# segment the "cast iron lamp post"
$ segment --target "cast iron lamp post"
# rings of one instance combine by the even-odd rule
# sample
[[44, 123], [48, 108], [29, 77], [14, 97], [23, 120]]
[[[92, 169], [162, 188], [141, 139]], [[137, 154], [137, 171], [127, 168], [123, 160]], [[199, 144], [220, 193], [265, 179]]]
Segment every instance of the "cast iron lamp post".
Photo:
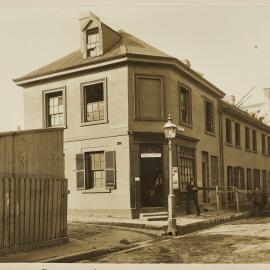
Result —
[[168, 225], [167, 234], [170, 235], [175, 236], [179, 233], [178, 232], [176, 224], [175, 211], [175, 197], [173, 188], [172, 169], [172, 139], [175, 138], [177, 129], [176, 125], [172, 123], [172, 119], [170, 113], [168, 116], [168, 121], [165, 123], [164, 128], [164, 134], [166, 139], [168, 139], [169, 160], [169, 185], [168, 206]]

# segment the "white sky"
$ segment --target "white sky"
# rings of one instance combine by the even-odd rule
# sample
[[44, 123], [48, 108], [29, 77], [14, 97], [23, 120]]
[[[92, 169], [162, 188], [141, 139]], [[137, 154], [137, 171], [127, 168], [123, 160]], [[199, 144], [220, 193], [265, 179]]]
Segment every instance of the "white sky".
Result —
[[98, 0], [87, 1], [79, 0], [65, 0], [30, 1], [0, 0], [0, 47], [0, 131], [13, 130], [19, 125], [23, 126], [23, 90], [12, 82], [12, 78], [23, 75], [68, 53], [79, 48], [79, 24], [78, 19], [79, 13], [90, 10], [97, 14], [102, 20], [116, 30], [122, 29], [138, 37], [172, 56], [182, 59], [189, 59], [194, 69], [203, 73], [205, 77], [226, 93], [235, 95], [238, 99], [255, 85], [256, 89], [252, 99], [258, 97], [264, 87], [270, 87], [270, 74], [269, 70], [270, 56], [270, 0], [244, 1], [230, 0], [224, 1], [182, 0], [129, 0]]

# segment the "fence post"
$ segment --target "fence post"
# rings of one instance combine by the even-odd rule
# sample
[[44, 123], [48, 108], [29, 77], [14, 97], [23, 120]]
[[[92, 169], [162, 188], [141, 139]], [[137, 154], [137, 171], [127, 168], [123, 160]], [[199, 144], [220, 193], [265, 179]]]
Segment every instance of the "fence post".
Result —
[[238, 191], [236, 187], [235, 193], [236, 197], [236, 201], [237, 213], [239, 213], [240, 212], [239, 207], [239, 202]]
[[219, 197], [219, 192], [217, 184], [216, 186], [216, 197], [217, 211], [217, 216], [221, 215], [220, 214], [220, 210]]

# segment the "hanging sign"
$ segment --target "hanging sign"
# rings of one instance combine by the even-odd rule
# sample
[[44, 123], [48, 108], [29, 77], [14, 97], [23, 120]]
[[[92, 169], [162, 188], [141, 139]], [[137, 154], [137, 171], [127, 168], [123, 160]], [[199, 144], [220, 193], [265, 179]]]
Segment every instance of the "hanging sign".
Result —
[[179, 185], [178, 172], [178, 167], [172, 167], [172, 177], [173, 185], [173, 189], [179, 189]]

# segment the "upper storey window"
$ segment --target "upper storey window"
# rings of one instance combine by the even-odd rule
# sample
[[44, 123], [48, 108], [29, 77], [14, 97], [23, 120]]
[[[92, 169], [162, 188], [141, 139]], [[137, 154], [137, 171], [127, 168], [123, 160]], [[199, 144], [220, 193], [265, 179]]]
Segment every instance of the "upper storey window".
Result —
[[180, 86], [180, 122], [183, 124], [187, 124], [191, 125], [192, 121], [191, 112], [191, 96], [190, 89], [187, 88], [183, 86]]
[[83, 109], [82, 114], [82, 122], [85, 123], [93, 123], [91, 124], [103, 123], [107, 121], [107, 112], [106, 91], [106, 87], [105, 80], [101, 80], [87, 83], [83, 83], [82, 86], [82, 100], [83, 104], [82, 105]]
[[44, 123], [44, 127], [48, 128], [55, 127], [60, 127], [65, 126], [65, 105], [64, 107], [65, 101], [65, 90], [62, 88], [58, 88], [60, 89], [44, 91], [43, 94], [44, 109], [43, 114]]
[[135, 109], [136, 119], [141, 120], [163, 120], [164, 116], [164, 112], [163, 89], [163, 78], [158, 76], [136, 75], [135, 80]]
[[205, 99], [205, 128], [207, 133], [214, 134], [215, 130], [214, 123], [214, 103], [211, 101], [207, 99]]
[[94, 57], [100, 55], [100, 41], [99, 32], [98, 28], [94, 28], [87, 31], [87, 57]]

